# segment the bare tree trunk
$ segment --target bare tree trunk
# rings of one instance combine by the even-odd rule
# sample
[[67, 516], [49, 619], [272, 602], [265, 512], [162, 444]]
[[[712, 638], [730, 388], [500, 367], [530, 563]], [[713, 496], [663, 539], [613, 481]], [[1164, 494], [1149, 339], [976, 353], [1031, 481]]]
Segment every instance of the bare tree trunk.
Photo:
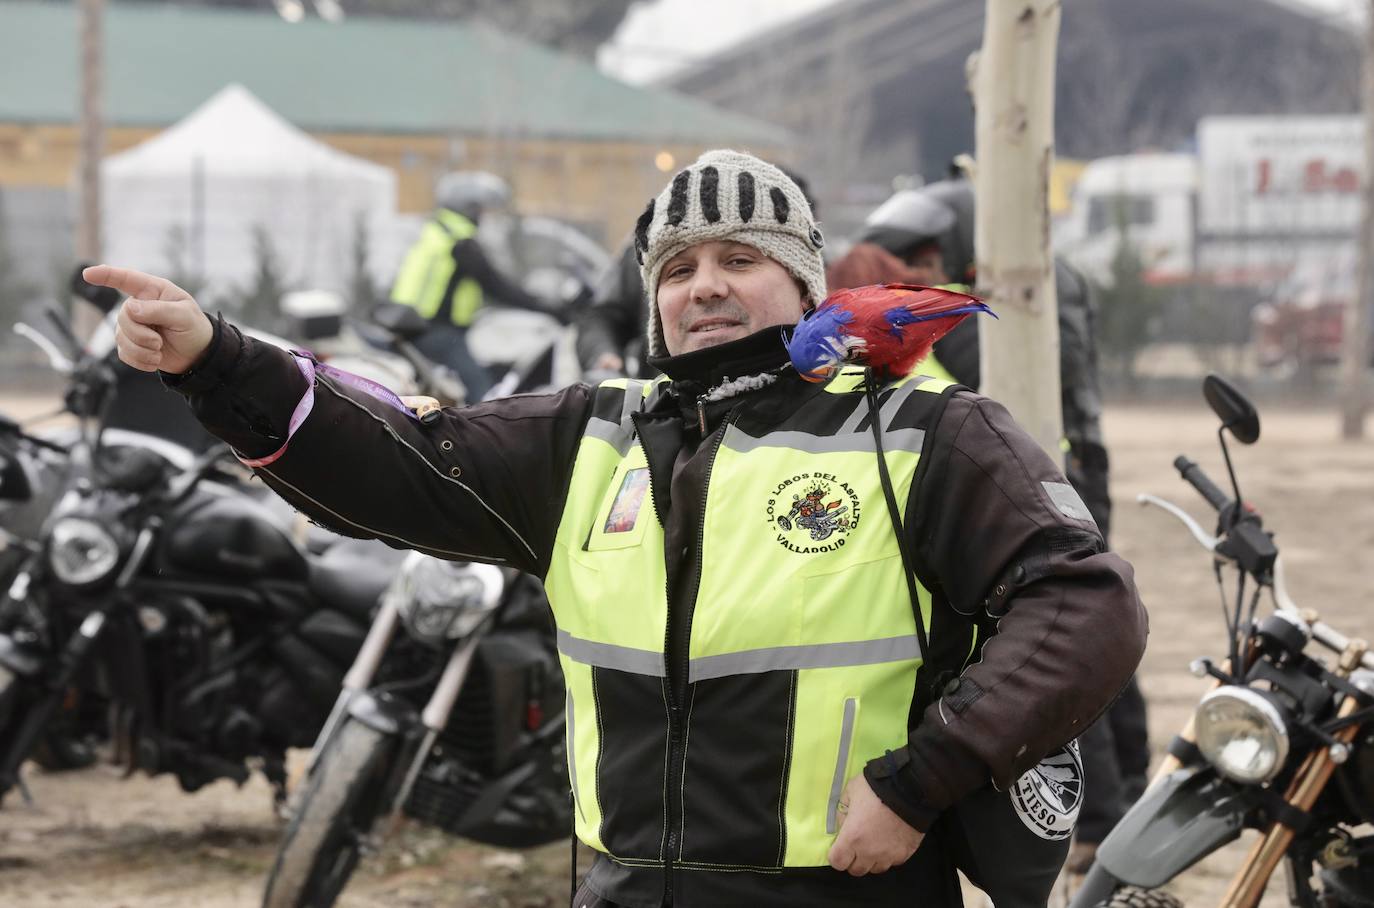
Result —
[[[78, 7], [79, 16], [81, 83], [78, 162], [78, 208], [76, 254], [80, 261], [98, 263], [102, 258], [100, 165], [104, 143], [103, 104], [103, 22], [104, 0], [80, 0]], [[76, 328], [79, 336], [86, 336], [95, 326], [93, 311], [81, 307], [78, 311]]]
[[1359, 238], [1359, 275], [1356, 292], [1344, 323], [1341, 372], [1342, 397], [1341, 432], [1344, 439], [1360, 439], [1364, 437], [1364, 426], [1368, 405], [1367, 385], [1370, 357], [1371, 306], [1374, 302], [1374, 0], [1371, 0], [1366, 16], [1363, 68], [1364, 156], [1362, 191], [1362, 215]]
[[1053, 162], [1053, 114], [1055, 59], [1060, 19], [1060, 0], [987, 0], [984, 41], [971, 73], [976, 116], [976, 226], [977, 282], [1000, 319], [981, 323], [981, 392], [1002, 402], [1037, 442], [1059, 462], [1062, 433], [1058, 327], [1048, 204], [1050, 172]]

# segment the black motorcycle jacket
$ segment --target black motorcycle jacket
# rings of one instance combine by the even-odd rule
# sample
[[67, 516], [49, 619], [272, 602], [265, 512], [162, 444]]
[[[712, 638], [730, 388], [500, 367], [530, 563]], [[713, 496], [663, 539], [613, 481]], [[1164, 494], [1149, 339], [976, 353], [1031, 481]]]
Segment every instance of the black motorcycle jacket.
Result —
[[[864, 772], [882, 801], [915, 828], [926, 830], [964, 797], [992, 782], [1002, 789], [1093, 721], [1127, 681], [1143, 653], [1146, 623], [1129, 565], [1107, 550], [1081, 503], [1065, 499], [1063, 474], [996, 402], [956, 389], [924, 441], [925, 478], [907, 503], [905, 532], [922, 581], [935, 597], [932, 622], [967, 622], [984, 634], [976, 661], [960, 673], [967, 651], [929, 663], [946, 671], [923, 714], [914, 714], [909, 744]], [[345, 535], [368, 536], [442, 557], [507, 564], [543, 577], [547, 569], [577, 447], [590, 414], [591, 388], [579, 384], [552, 394], [528, 395], [447, 410], [432, 426], [324, 374], [315, 375], [310, 413], [291, 436], [290, 419], [309, 387], [291, 354], [244, 336], [221, 319], [210, 348], [191, 372], [163, 380], [187, 397], [200, 421], [247, 459], [286, 451], [256, 472], [267, 484], [313, 519]], [[690, 508], [672, 508], [671, 501], [696, 501], [703, 489], [704, 438], [710, 438], [728, 408], [720, 403], [698, 406], [702, 394], [730, 377], [773, 368], [786, 359], [775, 329], [733, 343], [655, 362], [673, 382], [648, 417], [675, 439], [676, 454], [649, 468], [662, 520], [671, 573], [697, 574]], [[746, 891], [755, 905], [905, 904], [938, 857], [933, 844], [910, 861], [911, 869], [856, 880], [823, 868], [802, 886], [790, 887], [775, 875], [721, 874], [732, 905]], [[607, 875], [603, 895], [628, 906], [655, 905], [656, 882], [629, 873]], [[797, 394], [799, 378], [791, 374], [749, 395], [765, 401]]]

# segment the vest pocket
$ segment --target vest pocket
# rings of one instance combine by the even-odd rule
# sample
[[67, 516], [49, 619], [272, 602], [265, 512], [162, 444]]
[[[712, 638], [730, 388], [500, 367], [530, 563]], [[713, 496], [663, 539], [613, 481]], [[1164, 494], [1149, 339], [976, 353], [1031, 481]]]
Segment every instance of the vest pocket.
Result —
[[621, 467], [614, 476], [596, 512], [593, 524], [589, 528], [584, 544], [584, 551], [592, 552], [625, 548], [639, 545], [643, 538], [647, 522], [657, 519], [653, 509], [647, 466], [627, 467], [627, 461], [622, 461]]
[[838, 744], [838, 750], [826, 813], [826, 835], [835, 835], [838, 830], [838, 810], [844, 787], [849, 778], [848, 766], [853, 747], [854, 735], [858, 712], [858, 700], [854, 698], [845, 699]]

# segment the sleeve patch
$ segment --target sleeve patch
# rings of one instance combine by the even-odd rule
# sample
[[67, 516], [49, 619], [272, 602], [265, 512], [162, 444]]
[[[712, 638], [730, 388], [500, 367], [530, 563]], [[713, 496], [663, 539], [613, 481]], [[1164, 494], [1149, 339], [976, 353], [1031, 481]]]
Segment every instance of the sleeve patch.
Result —
[[1072, 519], [1090, 522], [1096, 525], [1091, 513], [1077, 492], [1069, 483], [1042, 481], [1042, 486], [1053, 503], [1061, 513]]

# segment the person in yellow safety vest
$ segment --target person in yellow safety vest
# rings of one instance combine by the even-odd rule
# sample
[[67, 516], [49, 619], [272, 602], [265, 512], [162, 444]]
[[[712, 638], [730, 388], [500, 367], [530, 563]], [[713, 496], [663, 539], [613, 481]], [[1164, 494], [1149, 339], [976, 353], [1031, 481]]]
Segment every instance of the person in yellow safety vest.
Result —
[[488, 257], [475, 237], [484, 212], [506, 208], [511, 198], [508, 184], [493, 174], [476, 171], [459, 171], [446, 174], [436, 186], [436, 211], [406, 255], [391, 290], [390, 301], [412, 307], [432, 323], [430, 329], [414, 343], [423, 355], [454, 370], [463, 382], [469, 401], [481, 400], [493, 383], [493, 377], [473, 356], [467, 341], [467, 332], [477, 313], [490, 298], [509, 306], [547, 312], [547, 305], [504, 276]]
[[597, 857], [572, 902], [579, 908], [838, 908], [944, 908], [961, 904], [957, 867], [994, 895], [998, 908], [1042, 908], [1061, 866], [1081, 795], [1082, 770], [1072, 738], [1102, 711], [1141, 659], [1147, 630], [1129, 565], [1106, 549], [1091, 516], [1057, 467], [999, 405], [959, 386], [915, 375], [882, 384], [861, 369], [845, 369], [824, 383], [805, 382], [789, 364], [782, 333], [826, 296], [821, 232], [799, 188], [777, 168], [744, 152], [710, 151], [674, 177], [638, 220], [635, 243], [649, 301], [648, 352], [663, 376], [650, 382], [623, 379], [447, 409], [428, 424], [396, 404], [314, 368], [311, 359], [253, 341], [225, 321], [211, 322], [184, 292], [164, 280], [100, 265], [86, 279], [139, 295], [120, 311], [120, 357], [183, 392], [206, 427], [229, 443], [273, 490], [322, 524], [444, 557], [506, 564], [542, 577], [550, 599], [566, 689], [566, 751], [576, 835]]

